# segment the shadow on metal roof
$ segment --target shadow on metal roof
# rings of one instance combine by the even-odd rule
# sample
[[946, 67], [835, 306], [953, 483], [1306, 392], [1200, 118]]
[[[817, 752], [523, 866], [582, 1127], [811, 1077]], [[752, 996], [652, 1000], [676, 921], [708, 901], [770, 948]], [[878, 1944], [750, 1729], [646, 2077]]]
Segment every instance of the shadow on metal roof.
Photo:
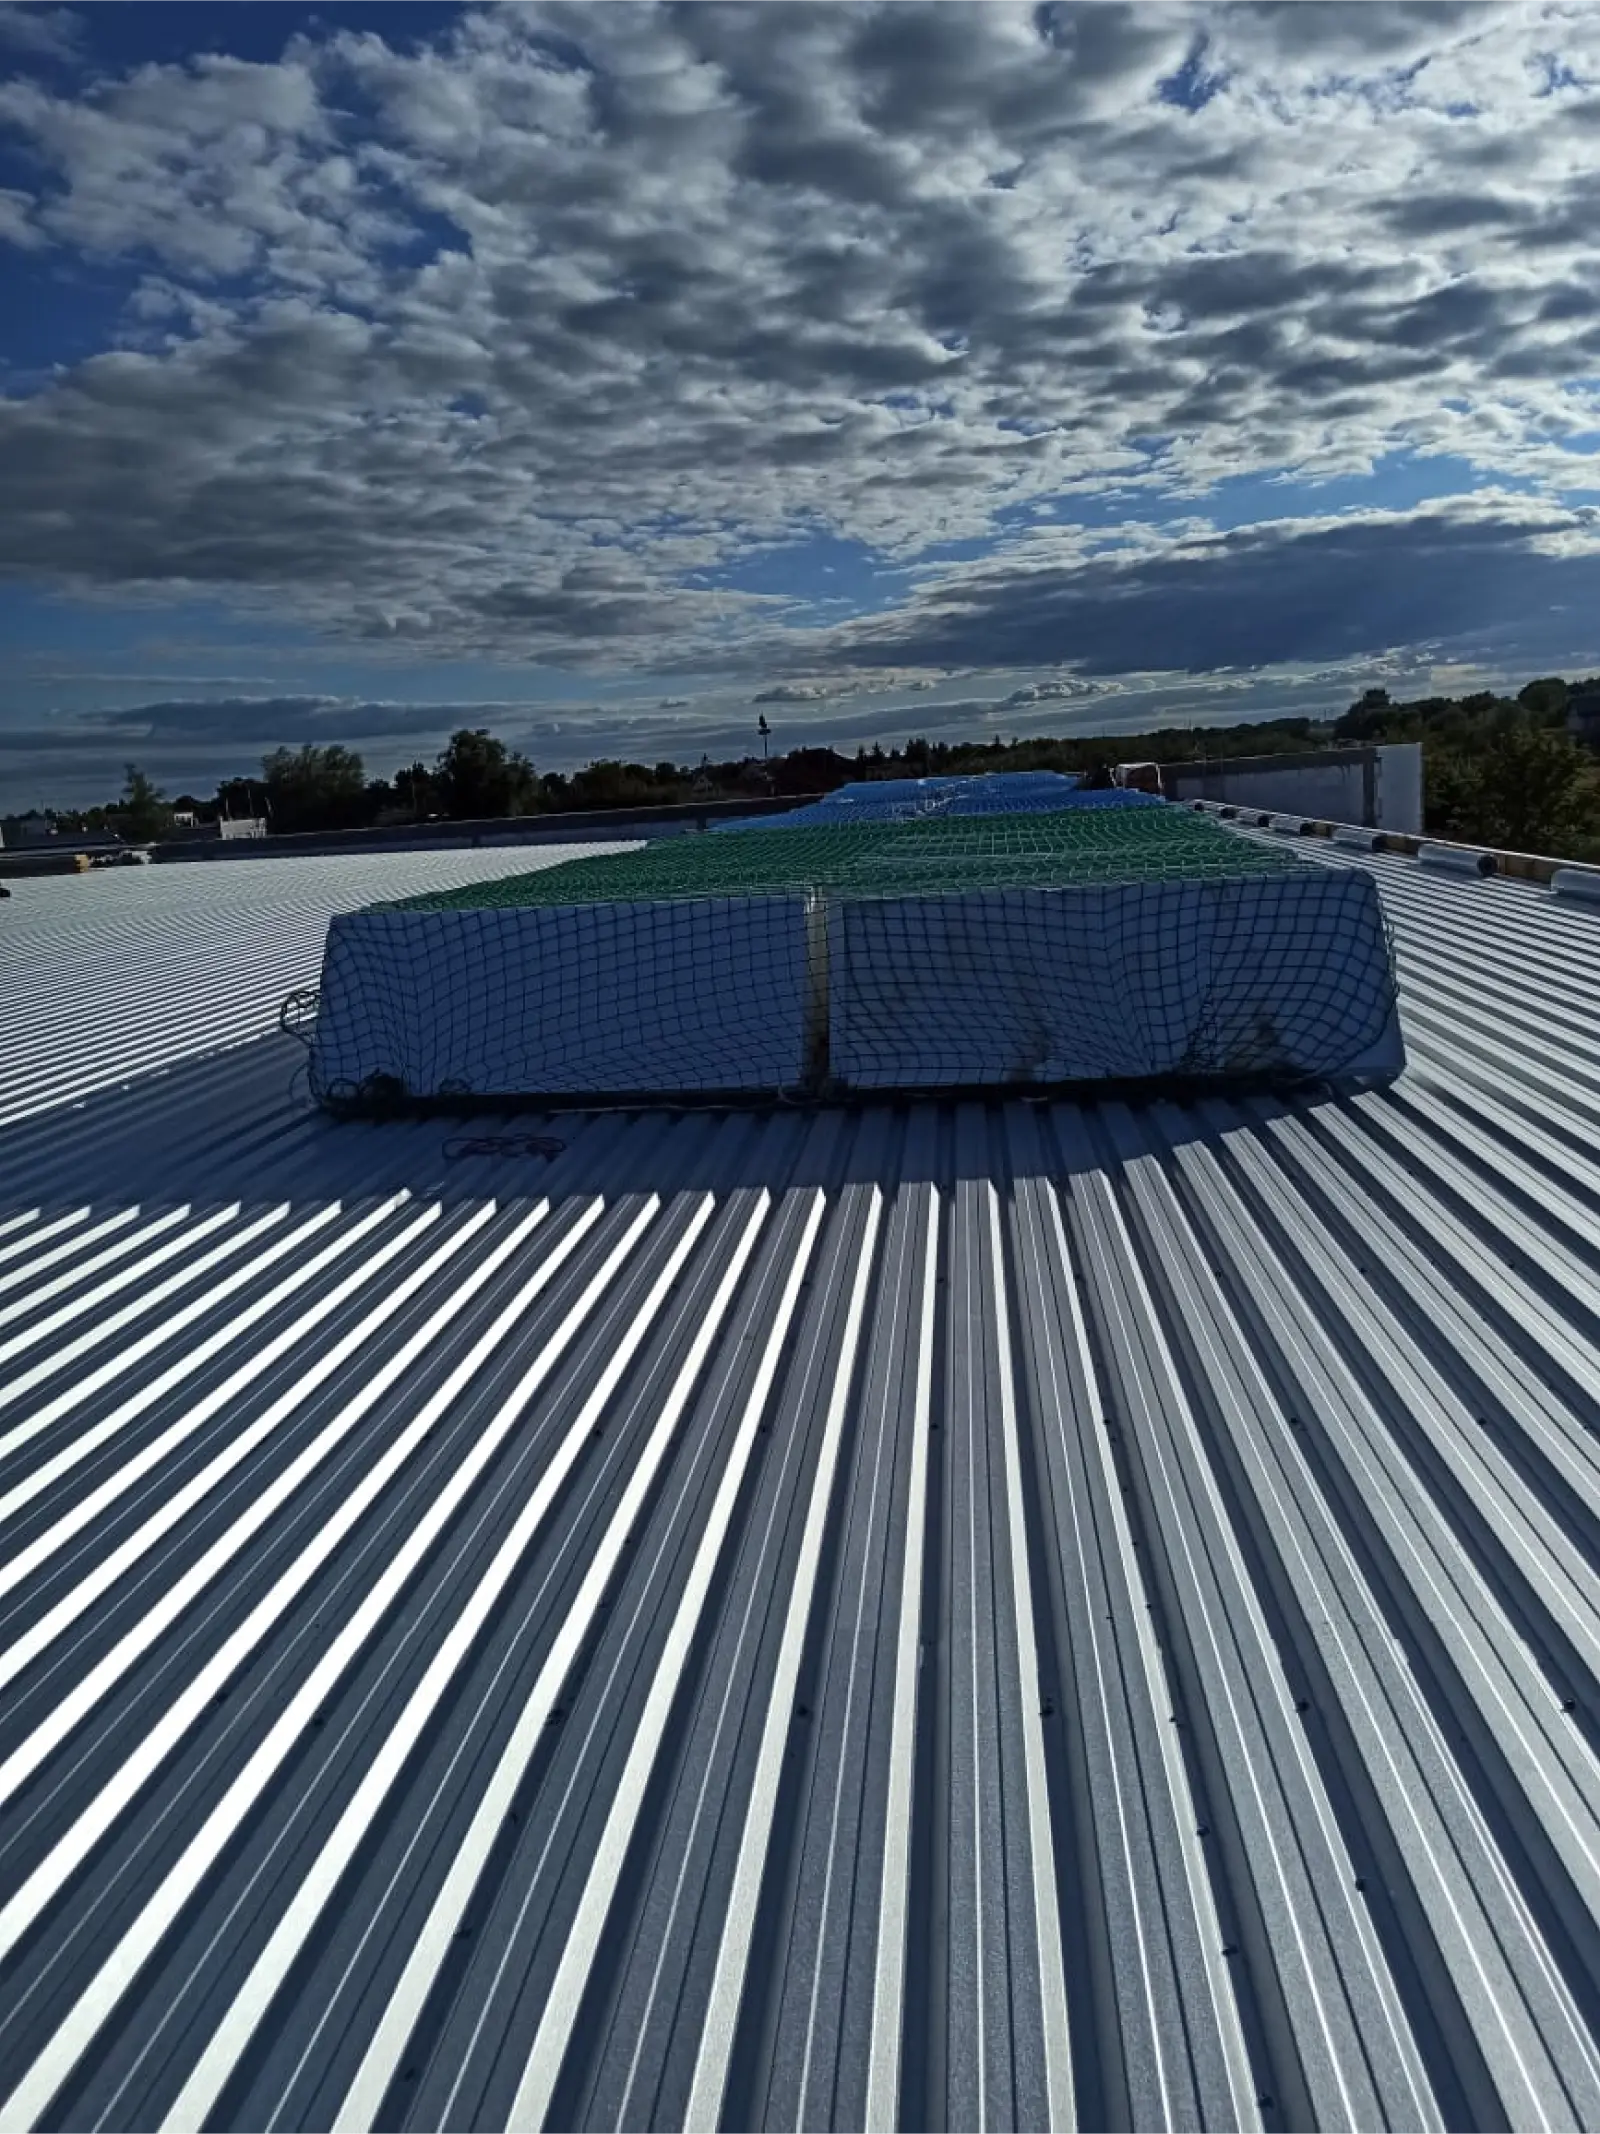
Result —
[[[1255, 1128], [1348, 1102], [1330, 1096], [1071, 1101], [991, 1095], [943, 1101], [741, 1110], [660, 1107], [428, 1116], [387, 1120], [335, 1120], [317, 1109], [306, 1094], [301, 1048], [277, 1033], [0, 1127], [0, 1217], [36, 1210], [346, 1202], [400, 1192], [446, 1204], [527, 1198], [821, 1187], [830, 1190], [893, 1178], [953, 1185], [966, 1177], [1069, 1176], [1105, 1163], [1119, 1122], [1145, 1113], [1159, 1120], [1159, 1143], [1168, 1150], [1237, 1125]], [[1036, 1136], [1004, 1125], [1002, 1113], [1031, 1113], [1044, 1127]], [[933, 1131], [911, 1128], [919, 1114], [934, 1120]]]

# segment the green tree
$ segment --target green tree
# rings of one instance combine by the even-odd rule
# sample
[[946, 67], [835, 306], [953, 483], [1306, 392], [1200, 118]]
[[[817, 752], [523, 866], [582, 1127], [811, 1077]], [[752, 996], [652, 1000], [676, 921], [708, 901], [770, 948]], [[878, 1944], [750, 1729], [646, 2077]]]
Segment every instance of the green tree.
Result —
[[1569, 695], [1569, 684], [1561, 677], [1542, 677], [1528, 682], [1518, 693], [1517, 700], [1538, 723], [1560, 727], [1564, 722]]
[[574, 774], [570, 783], [570, 804], [577, 809], [605, 809], [646, 805], [661, 799], [652, 775], [645, 767], [612, 759], [600, 759]]
[[1561, 733], [1535, 725], [1525, 716], [1509, 717], [1500, 714], [1479, 747], [1425, 750], [1427, 826], [1436, 834], [1497, 848], [1558, 856], [1571, 851], [1574, 842], [1597, 827], [1597, 809], [1593, 770], [1585, 753]]
[[1506, 722], [1490, 739], [1482, 757], [1481, 772], [1490, 801], [1491, 818], [1506, 849], [1557, 853], [1594, 818], [1594, 795], [1589, 763], [1582, 750], [1561, 733], [1519, 722]]
[[399, 804], [409, 810], [414, 820], [423, 821], [438, 810], [438, 795], [433, 774], [422, 762], [416, 761], [396, 772], [393, 782]]
[[126, 777], [119, 810], [124, 833], [133, 839], [144, 840], [160, 837], [171, 825], [171, 811], [155, 784], [139, 766], [130, 763], [126, 767]]
[[282, 747], [263, 759], [263, 773], [273, 830], [280, 832], [334, 830], [357, 826], [366, 819], [367, 797], [361, 756], [340, 744], [303, 744], [297, 751]]
[[1423, 759], [1425, 827], [1430, 834], [1452, 841], [1471, 843], [1484, 842], [1483, 827], [1487, 819], [1487, 806], [1478, 758], [1462, 749], [1429, 744], [1424, 749]]
[[504, 743], [483, 729], [456, 731], [438, 759], [434, 780], [445, 812], [455, 819], [508, 816], [530, 811], [538, 805], [539, 784], [532, 764], [523, 755], [509, 751]]
[[265, 803], [265, 794], [262, 781], [258, 778], [233, 777], [219, 782], [214, 805], [215, 813], [239, 820], [250, 820], [261, 816]]
[[1360, 698], [1334, 723], [1334, 735], [1339, 740], [1363, 742], [1378, 738], [1389, 728], [1395, 710], [1388, 691], [1380, 687], [1366, 689]]

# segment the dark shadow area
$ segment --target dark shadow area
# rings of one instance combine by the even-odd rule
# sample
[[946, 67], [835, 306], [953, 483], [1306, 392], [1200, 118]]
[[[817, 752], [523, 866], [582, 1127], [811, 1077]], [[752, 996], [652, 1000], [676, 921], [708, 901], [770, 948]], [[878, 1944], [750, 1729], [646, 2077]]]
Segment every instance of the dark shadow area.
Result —
[[[1172, 1147], [1222, 1131], [1216, 1089], [1190, 1098], [1170, 1089], [1110, 1088], [1092, 1098], [975, 1092], [914, 1101], [900, 1099], [743, 1107], [643, 1105], [555, 1111], [484, 1106], [381, 1119], [337, 1119], [315, 1107], [306, 1090], [303, 1047], [276, 1033], [0, 1127], [0, 1221], [24, 1211], [190, 1208], [364, 1201], [401, 1192], [446, 1204], [497, 1199], [823, 1187], [1041, 1175], [1061, 1176], [1118, 1162], [1106, 1126], [1113, 1113], [1159, 1111], [1158, 1142]], [[1345, 1100], [1315, 1090], [1292, 1094], [1242, 1093], [1220, 1108], [1227, 1123], [1254, 1126]], [[913, 1115], [932, 1106], [937, 1132], [909, 1132]]]

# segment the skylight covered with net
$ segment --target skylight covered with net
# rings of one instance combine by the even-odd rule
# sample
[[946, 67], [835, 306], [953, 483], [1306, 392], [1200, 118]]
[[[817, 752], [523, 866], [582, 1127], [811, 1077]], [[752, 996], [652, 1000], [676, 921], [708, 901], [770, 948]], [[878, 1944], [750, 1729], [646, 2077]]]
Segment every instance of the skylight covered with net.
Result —
[[405, 902], [398, 910], [546, 908], [597, 902], [834, 892], [858, 898], [1033, 886], [1246, 879], [1291, 871], [1299, 864], [1289, 851], [1250, 842], [1203, 816], [1154, 801], [1135, 809], [1067, 811], [998, 817], [915, 816], [905, 820], [753, 829], [714, 836], [691, 834], [666, 838], [628, 853], [589, 858]]
[[1374, 882], [1364, 869], [1321, 867], [1158, 800], [1122, 808], [986, 809], [981, 792], [966, 813], [920, 807], [870, 820], [800, 823], [665, 837], [625, 853], [588, 858], [337, 918], [330, 929], [312, 1063], [313, 1088], [334, 1110], [423, 1101], [835, 1098], [926, 1089], [1386, 1079], [1402, 1062], [1392, 957]]

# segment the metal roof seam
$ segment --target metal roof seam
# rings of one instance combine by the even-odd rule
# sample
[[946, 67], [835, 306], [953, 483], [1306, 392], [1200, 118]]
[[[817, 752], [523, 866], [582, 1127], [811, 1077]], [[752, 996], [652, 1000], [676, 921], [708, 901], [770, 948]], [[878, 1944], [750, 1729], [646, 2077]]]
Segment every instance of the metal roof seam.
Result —
[[526, 867], [526, 852], [265, 863], [31, 884], [7, 909], [0, 961], [27, 1019], [0, 1042], [0, 2036], [8, 2124], [329, 2125], [1044, 2124], [1600, 2125], [1600, 1471], [1592, 1418], [1600, 1388], [1600, 1008], [1591, 985], [1596, 916], [1521, 883], [1426, 875], [1407, 859], [1306, 850], [1317, 863], [1371, 868], [1395, 926], [1412, 1067], [1390, 1093], [1089, 1107], [994, 1100], [759, 1115], [563, 1115], [554, 1157], [447, 1158], [442, 1123], [337, 1128], [290, 1097], [293, 1048], [267, 1027], [281, 986], [306, 982], [331, 909]]

